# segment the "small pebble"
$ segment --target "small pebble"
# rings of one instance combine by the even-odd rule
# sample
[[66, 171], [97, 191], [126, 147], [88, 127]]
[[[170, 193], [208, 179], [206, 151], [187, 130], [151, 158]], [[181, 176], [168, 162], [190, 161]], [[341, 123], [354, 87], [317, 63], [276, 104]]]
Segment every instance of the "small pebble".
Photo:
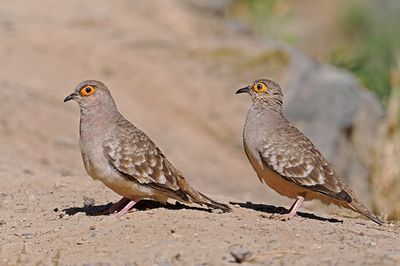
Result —
[[230, 253], [231, 255], [234, 259], [236, 263], [251, 262], [254, 258], [254, 253], [241, 247], [235, 247]]
[[21, 236], [29, 239], [33, 237], [33, 234], [31, 233], [22, 233]]
[[221, 214], [224, 212], [222, 210], [218, 209], [213, 209], [211, 212], [215, 214]]
[[23, 173], [28, 175], [32, 175], [35, 173], [31, 170], [29, 169], [25, 169], [24, 168]]
[[94, 205], [95, 204], [95, 200], [92, 198], [85, 196], [84, 197], [84, 207], [90, 207]]

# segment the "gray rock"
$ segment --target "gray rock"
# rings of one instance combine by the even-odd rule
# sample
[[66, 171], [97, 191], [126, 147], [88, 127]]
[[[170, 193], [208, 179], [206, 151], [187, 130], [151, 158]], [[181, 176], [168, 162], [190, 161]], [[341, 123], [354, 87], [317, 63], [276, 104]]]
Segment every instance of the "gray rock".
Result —
[[362, 200], [367, 202], [371, 200], [370, 196], [369, 179], [373, 162], [373, 158], [376, 141], [376, 132], [383, 118], [383, 108], [375, 95], [363, 88], [354, 76], [347, 72], [315, 61], [294, 49], [289, 49], [292, 56], [291, 64], [288, 68], [287, 81], [285, 88], [285, 110], [287, 117], [307, 135], [334, 166], [341, 176], [348, 181], [349, 185], [356, 188]]

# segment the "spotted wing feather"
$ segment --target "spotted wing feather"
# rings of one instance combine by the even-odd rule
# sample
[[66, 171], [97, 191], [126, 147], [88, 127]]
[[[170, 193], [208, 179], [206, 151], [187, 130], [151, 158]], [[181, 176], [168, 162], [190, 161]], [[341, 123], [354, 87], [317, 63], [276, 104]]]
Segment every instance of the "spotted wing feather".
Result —
[[343, 182], [335, 173], [332, 167], [307, 137], [300, 132], [297, 128], [290, 126], [276, 129], [266, 139], [265, 143], [260, 151], [261, 158], [264, 164], [271, 169], [287, 180], [295, 183], [300, 186], [326, 195], [336, 199], [343, 200], [347, 202], [351, 202], [351, 196], [343, 190]]
[[182, 178], [182, 174], [170, 163], [156, 145], [141, 131], [124, 119], [119, 127], [115, 128], [111, 135], [103, 144], [104, 151], [110, 162], [116, 169], [130, 179], [139, 183], [168, 192], [178, 193], [182, 197], [186, 197], [180, 190], [178, 179]]

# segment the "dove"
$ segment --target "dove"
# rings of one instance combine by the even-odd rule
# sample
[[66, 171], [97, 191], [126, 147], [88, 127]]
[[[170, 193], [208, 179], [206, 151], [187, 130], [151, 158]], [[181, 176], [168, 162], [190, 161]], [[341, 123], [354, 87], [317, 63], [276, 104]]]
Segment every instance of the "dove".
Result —
[[169, 200], [174, 200], [184, 203], [194, 203], [212, 208], [220, 209], [225, 212], [230, 211], [230, 207], [224, 204], [218, 203], [190, 186], [181, 172], [173, 166], [163, 153], [147, 135], [120, 114], [108, 88], [101, 82], [93, 80], [87, 80], [78, 84], [74, 91], [64, 99], [64, 103], [74, 99], [80, 106], [80, 145], [84, 166], [88, 174], [95, 180], [99, 180], [106, 186], [123, 197], [120, 201], [112, 206], [109, 211], [119, 217], [130, 211], [139, 200], [147, 199], [165, 203]]

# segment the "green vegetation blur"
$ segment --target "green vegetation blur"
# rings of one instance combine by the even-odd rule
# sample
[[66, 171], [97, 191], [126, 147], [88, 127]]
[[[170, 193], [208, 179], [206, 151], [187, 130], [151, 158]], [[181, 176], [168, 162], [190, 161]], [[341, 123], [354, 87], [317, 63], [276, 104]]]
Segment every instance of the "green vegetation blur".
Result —
[[400, 62], [400, 1], [392, 0], [327, 0], [321, 1], [299, 0], [235, 0], [231, 6], [228, 15], [238, 18], [252, 25], [256, 32], [266, 38], [273, 38], [300, 48], [310, 55], [322, 61], [350, 71], [356, 75], [365, 87], [375, 92], [385, 106], [393, 86], [398, 86], [391, 81], [394, 72], [398, 73]]

